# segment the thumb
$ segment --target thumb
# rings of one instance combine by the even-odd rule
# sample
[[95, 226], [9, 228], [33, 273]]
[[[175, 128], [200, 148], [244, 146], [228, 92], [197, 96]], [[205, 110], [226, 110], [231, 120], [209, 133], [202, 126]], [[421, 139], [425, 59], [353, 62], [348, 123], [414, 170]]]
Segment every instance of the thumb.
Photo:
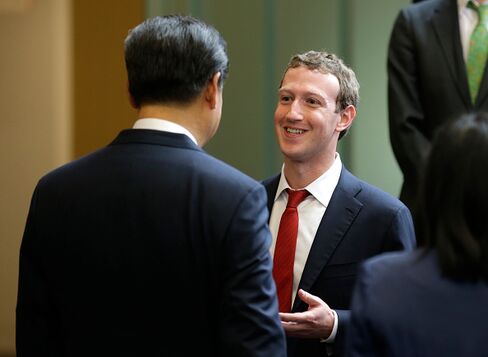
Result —
[[302, 289], [299, 289], [298, 294], [300, 299], [308, 305], [311, 306], [321, 305], [325, 303], [318, 297], [307, 292]]

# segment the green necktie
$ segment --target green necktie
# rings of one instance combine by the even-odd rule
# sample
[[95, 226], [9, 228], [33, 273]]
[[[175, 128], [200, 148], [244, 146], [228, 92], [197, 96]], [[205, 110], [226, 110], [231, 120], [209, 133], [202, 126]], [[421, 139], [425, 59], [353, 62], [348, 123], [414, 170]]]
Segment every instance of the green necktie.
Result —
[[488, 54], [488, 4], [484, 5], [478, 5], [472, 1], [468, 1], [468, 6], [476, 11], [479, 16], [479, 21], [472, 34], [470, 40], [467, 64], [467, 68], [469, 88], [472, 102], [475, 103], [484, 70], [485, 65]]

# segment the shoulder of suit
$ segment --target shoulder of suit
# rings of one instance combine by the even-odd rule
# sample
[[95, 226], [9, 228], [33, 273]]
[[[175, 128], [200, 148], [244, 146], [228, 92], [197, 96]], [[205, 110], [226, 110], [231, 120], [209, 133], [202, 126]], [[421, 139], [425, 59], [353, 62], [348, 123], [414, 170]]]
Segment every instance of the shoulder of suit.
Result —
[[247, 188], [261, 187], [260, 182], [245, 173], [225, 162], [208, 154], [207, 154], [200, 159], [202, 159], [201, 166], [202, 174], [215, 181], [216, 184], [225, 185], [226, 187], [233, 186]]
[[84, 155], [76, 159], [61, 165], [55, 168], [43, 175], [39, 181], [39, 185], [46, 184], [50, 184], [57, 185], [58, 180], [62, 180], [66, 177], [75, 175], [76, 176], [81, 168], [94, 157], [96, 157], [98, 154], [106, 149], [106, 147], [103, 147]]
[[261, 181], [261, 182], [265, 187], [269, 187], [275, 184], [277, 185], [279, 183], [280, 175], [282, 174], [278, 173], [276, 174]]
[[356, 198], [364, 204], [368, 203], [376, 206], [380, 206], [385, 208], [396, 210], [401, 209], [405, 209], [406, 207], [398, 198], [378, 187], [358, 178], [351, 174], [357, 181], [357, 184], [361, 187], [356, 196]]
[[433, 12], [443, 8], [451, 6], [455, 9], [457, 8], [457, 4], [456, 0], [426, 0], [411, 4], [404, 7], [402, 11], [409, 13], [416, 16], [429, 15]]

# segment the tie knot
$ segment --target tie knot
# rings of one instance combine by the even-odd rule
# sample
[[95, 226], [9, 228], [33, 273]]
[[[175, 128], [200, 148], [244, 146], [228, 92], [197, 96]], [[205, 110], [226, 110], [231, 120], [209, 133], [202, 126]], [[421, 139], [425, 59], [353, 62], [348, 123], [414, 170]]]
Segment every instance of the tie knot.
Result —
[[288, 200], [287, 207], [289, 207], [296, 208], [309, 194], [310, 193], [306, 190], [295, 190], [287, 189], [288, 195]]
[[479, 23], [482, 23], [486, 21], [488, 16], [488, 4], [480, 4], [477, 2], [473, 0], [469, 1], [467, 6], [469, 7], [478, 13], [480, 20], [479, 18]]

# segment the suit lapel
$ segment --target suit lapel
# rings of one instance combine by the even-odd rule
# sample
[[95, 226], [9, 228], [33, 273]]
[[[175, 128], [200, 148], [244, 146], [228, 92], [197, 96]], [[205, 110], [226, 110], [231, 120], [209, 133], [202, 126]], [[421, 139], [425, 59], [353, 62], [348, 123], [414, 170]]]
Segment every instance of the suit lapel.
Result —
[[455, 83], [460, 95], [468, 109], [472, 108], [469, 91], [465, 66], [459, 30], [459, 25], [457, 5], [457, 1], [439, 1], [438, 6], [434, 11], [432, 15], [431, 22], [438, 41], [443, 51], [444, 58], [448, 64], [453, 81]]
[[273, 207], [274, 201], [280, 178], [281, 174], [278, 174], [274, 176], [263, 181], [262, 183], [266, 189], [268, 201], [268, 209], [270, 216]]
[[[343, 167], [339, 181], [324, 215], [321, 221], [313, 243], [299, 284], [299, 288], [310, 291], [320, 273], [328, 263], [331, 256], [345, 235], [361, 209], [362, 205], [355, 197], [361, 189], [358, 180]], [[296, 298], [293, 307], [293, 311], [299, 311], [300, 304], [304, 304], [301, 300]]]

